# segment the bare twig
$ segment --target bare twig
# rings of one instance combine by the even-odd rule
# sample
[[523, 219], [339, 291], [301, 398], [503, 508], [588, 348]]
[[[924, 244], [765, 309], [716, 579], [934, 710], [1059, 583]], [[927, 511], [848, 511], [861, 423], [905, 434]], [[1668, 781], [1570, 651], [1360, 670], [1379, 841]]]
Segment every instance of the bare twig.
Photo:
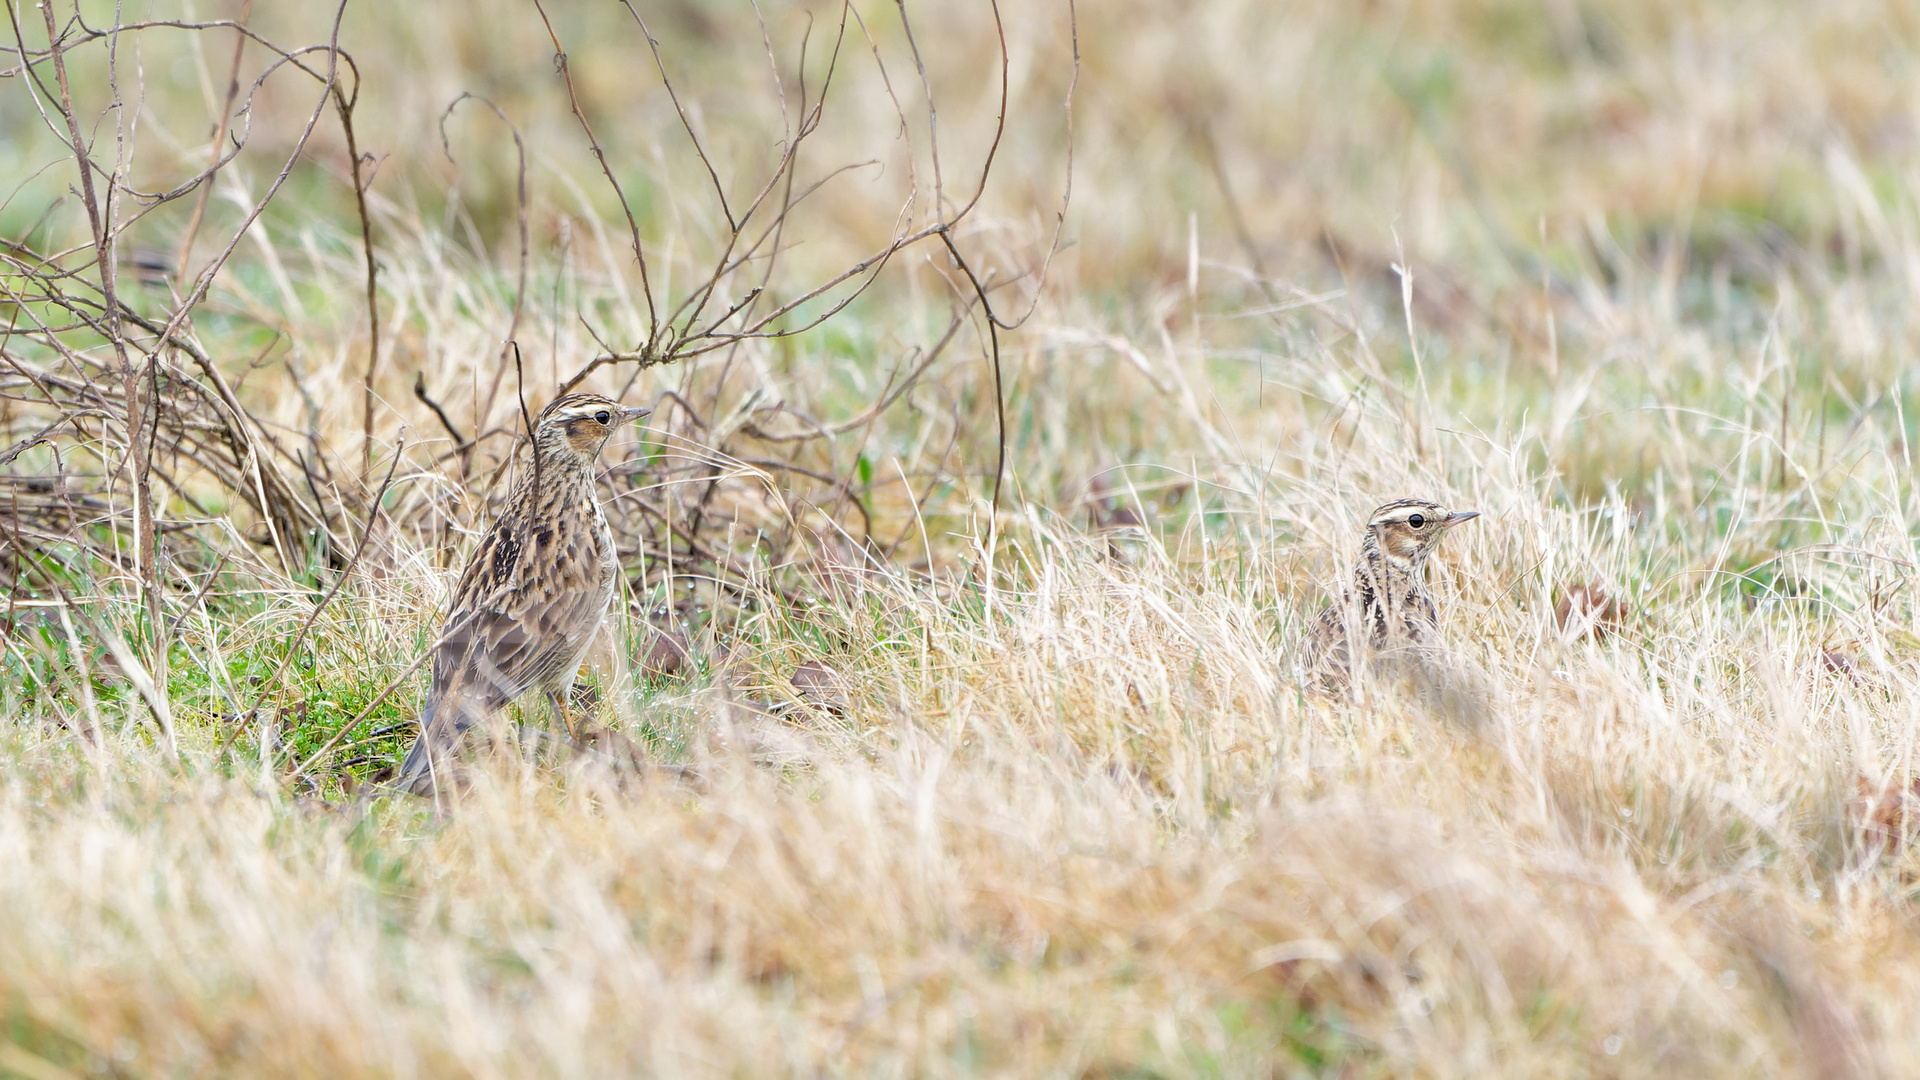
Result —
[[737, 234], [739, 225], [735, 220], [728, 205], [724, 187], [710, 158], [701, 143], [668, 75], [658, 42], [647, 28], [644, 20], [629, 0], [620, 1], [639, 26], [652, 54], [663, 83], [676, 112], [711, 180], [723, 214], [730, 228]]
[[[938, 122], [931, 82], [912, 31], [911, 23], [906, 13], [905, 0], [895, 0], [903, 31], [920, 78], [926, 101], [929, 132], [929, 152], [935, 180], [934, 217], [939, 217], [945, 212], [944, 186], [939, 154]], [[995, 8], [996, 24], [998, 21], [997, 2]], [[1003, 69], [1005, 60], [1003, 41]]]
[[574, 86], [568, 59], [541, 1], [533, 1], [550, 36], [555, 52], [555, 64], [566, 88], [572, 111], [587, 137], [592, 151], [605, 177], [618, 198], [629, 227], [632, 247], [640, 270], [642, 289], [645, 296], [649, 320], [649, 343], [658, 337], [660, 326], [656, 311], [645, 257], [636, 220], [622, 188], [615, 176], [580, 105]]
[[[509, 341], [513, 353], [516, 376], [516, 392], [526, 437], [531, 447], [535, 438], [535, 431], [524, 393], [524, 376], [521, 353], [517, 341]], [[540, 454], [536, 451], [529, 454], [532, 463], [533, 479], [534, 504], [538, 505], [542, 479], [541, 475]]]
[[[240, 89], [239, 71], [248, 37], [245, 32], [235, 33], [235, 40], [224, 105], [216, 121], [211, 142], [211, 156], [205, 181], [200, 185], [193, 211], [178, 247], [176, 261], [175, 280], [184, 280], [192, 247], [202, 221], [205, 209], [213, 190], [215, 175], [222, 162], [222, 151], [234, 105]], [[250, 17], [252, 0], [244, 0], [238, 22], [243, 26]]]
[[49, 41], [49, 52], [59, 89], [59, 109], [68, 131], [70, 150], [80, 175], [82, 197], [92, 233], [99, 287], [105, 302], [105, 334], [119, 361], [125, 396], [127, 431], [127, 451], [120, 468], [128, 473], [134, 488], [136, 576], [145, 597], [159, 586], [154, 564], [154, 537], [147, 457], [149, 443], [143, 436], [144, 407], [139, 399], [140, 379], [135, 376], [120, 323], [120, 310], [116, 295], [116, 230], [112, 227], [111, 188], [106, 206], [97, 195], [93, 179], [94, 165], [88, 144], [82, 135], [74, 107], [62, 41], [51, 0], [40, 4]]
[[424, 374], [417, 371], [413, 390], [415, 397], [430, 408], [438, 418], [444, 428], [457, 446], [467, 446], [467, 441], [454, 425], [440, 404], [430, 397], [424, 379]]
[[[453, 157], [445, 127], [446, 121], [462, 102], [471, 99], [485, 105], [502, 123], [506, 124], [513, 138], [516, 151], [516, 207], [518, 250], [517, 279], [512, 311], [504, 342], [516, 340], [524, 309], [530, 256], [526, 154], [524, 139], [519, 129], [498, 106], [488, 99], [468, 92], [464, 92], [444, 110], [441, 119], [443, 150], [451, 162]], [[484, 425], [491, 416], [504, 370], [505, 347], [503, 343], [501, 363], [496, 366], [484, 404], [479, 406], [473, 418], [476, 428]]]
[[377, 265], [374, 252], [374, 241], [366, 197], [370, 177], [363, 177], [363, 166], [367, 163], [358, 150], [352, 115], [361, 90], [357, 69], [353, 92], [348, 96], [337, 79], [333, 82], [332, 89], [349, 155], [356, 206], [362, 231], [369, 338], [368, 356], [363, 383], [362, 473], [370, 468], [373, 442], [374, 382], [380, 356], [380, 325], [377, 295]]

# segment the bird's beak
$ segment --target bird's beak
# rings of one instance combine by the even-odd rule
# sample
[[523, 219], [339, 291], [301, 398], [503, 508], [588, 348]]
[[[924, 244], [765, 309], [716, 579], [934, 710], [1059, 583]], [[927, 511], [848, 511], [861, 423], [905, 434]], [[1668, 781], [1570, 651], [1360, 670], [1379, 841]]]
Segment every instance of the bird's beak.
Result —
[[621, 417], [622, 422], [629, 422], [643, 418], [651, 414], [652, 409], [648, 407], [636, 407], [623, 410]]
[[1451, 513], [1445, 524], [1445, 528], [1451, 528], [1481, 515], [1479, 511], [1457, 511]]

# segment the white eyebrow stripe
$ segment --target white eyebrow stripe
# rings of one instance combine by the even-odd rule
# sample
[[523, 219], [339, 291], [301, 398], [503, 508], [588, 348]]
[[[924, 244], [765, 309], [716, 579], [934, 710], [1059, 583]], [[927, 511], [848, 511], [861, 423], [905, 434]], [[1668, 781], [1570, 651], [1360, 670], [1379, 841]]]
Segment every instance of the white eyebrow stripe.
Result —
[[612, 412], [614, 407], [604, 404], [588, 404], [586, 405], [569, 407], [555, 412], [555, 417], [562, 419], [574, 419], [590, 417], [602, 412]]
[[1445, 518], [1449, 516], [1449, 512], [1445, 508], [1429, 504], [1418, 504], [1409, 506], [1395, 506], [1378, 511], [1368, 525], [1379, 525], [1393, 523], [1406, 523], [1416, 514], [1426, 517]]

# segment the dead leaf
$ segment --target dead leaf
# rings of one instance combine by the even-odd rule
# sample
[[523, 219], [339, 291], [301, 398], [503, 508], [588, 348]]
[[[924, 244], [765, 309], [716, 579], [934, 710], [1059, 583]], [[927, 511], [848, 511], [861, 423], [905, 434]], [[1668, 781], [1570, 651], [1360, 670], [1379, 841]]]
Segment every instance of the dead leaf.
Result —
[[1581, 583], [1570, 586], [1555, 606], [1555, 622], [1561, 633], [1571, 640], [1591, 636], [1596, 640], [1604, 640], [1609, 634], [1619, 632], [1628, 613], [1625, 605], [1598, 585]]
[[842, 675], [820, 660], [809, 660], [799, 665], [791, 677], [790, 682], [800, 700], [809, 706], [842, 716], [847, 710], [849, 698], [846, 681]]

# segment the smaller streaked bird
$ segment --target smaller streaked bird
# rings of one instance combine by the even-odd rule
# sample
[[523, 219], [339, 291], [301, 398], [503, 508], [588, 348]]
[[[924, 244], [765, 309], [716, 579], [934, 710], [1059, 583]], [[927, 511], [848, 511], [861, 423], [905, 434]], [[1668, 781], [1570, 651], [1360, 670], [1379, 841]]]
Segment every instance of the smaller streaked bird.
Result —
[[1426, 499], [1399, 499], [1382, 505], [1370, 515], [1350, 584], [1317, 616], [1305, 643], [1305, 664], [1310, 689], [1332, 696], [1343, 695], [1351, 685], [1355, 653], [1350, 636], [1357, 635], [1363, 640], [1360, 657], [1373, 662], [1398, 656], [1414, 658], [1439, 647], [1438, 610], [1425, 582], [1425, 562], [1447, 531], [1480, 515], [1475, 511], [1455, 511]]

